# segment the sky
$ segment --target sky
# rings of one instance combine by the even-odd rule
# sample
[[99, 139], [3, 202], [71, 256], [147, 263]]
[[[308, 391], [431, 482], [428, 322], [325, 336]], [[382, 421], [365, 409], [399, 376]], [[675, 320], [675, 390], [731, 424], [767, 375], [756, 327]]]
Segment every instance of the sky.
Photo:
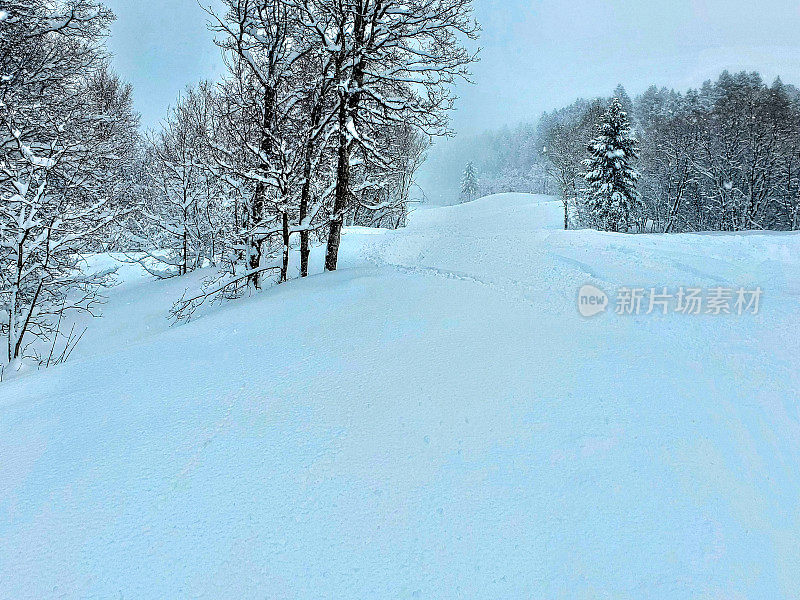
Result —
[[[156, 128], [179, 95], [187, 86], [222, 74], [224, 69], [218, 48], [213, 44], [213, 35], [207, 28], [208, 16], [196, 0], [103, 0], [105, 4], [114, 12], [117, 18], [113, 25], [108, 45], [113, 55], [112, 64], [118, 75], [133, 85], [135, 108], [142, 116], [142, 127]], [[218, 5], [216, 0], [203, 0], [204, 5]]]
[[609, 95], [619, 82], [633, 95], [653, 84], [684, 89], [715, 77], [723, 70], [760, 70], [769, 80], [780, 74], [785, 81], [800, 84], [800, 3], [792, 0], [676, 0], [649, 1], [633, 0], [476, 0], [476, 14], [483, 27], [481, 61], [474, 69], [476, 86], [459, 86], [461, 100], [454, 122], [457, 132], [474, 132], [522, 121], [535, 121], [542, 111], [564, 106], [578, 97]]

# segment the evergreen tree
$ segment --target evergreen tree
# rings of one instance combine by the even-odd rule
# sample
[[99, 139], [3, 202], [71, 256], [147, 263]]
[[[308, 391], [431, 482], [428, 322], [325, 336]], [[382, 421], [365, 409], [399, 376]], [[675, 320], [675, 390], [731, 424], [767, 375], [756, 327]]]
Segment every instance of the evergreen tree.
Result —
[[638, 142], [632, 133], [629, 119], [618, 98], [614, 98], [598, 126], [598, 135], [587, 145], [591, 157], [582, 162], [586, 170], [584, 176], [589, 186], [587, 191], [586, 206], [589, 216], [598, 227], [610, 231], [627, 231], [634, 216], [634, 209], [638, 203], [638, 194], [635, 188], [640, 175], [631, 165], [639, 156]]
[[469, 162], [466, 167], [462, 178], [461, 197], [462, 202], [467, 202], [475, 199], [477, 195], [477, 178], [473, 163]]
[[632, 123], [636, 121], [634, 113], [634, 105], [624, 86], [620, 83], [615, 89], [612, 98], [618, 99], [623, 109], [628, 115], [629, 119]]

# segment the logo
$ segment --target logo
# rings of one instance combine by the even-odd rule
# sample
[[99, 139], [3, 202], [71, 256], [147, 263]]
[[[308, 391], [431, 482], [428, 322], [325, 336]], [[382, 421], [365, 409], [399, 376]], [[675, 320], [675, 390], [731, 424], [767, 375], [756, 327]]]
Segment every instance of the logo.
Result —
[[578, 297], [578, 309], [580, 314], [585, 317], [593, 317], [606, 311], [609, 303], [609, 299], [606, 293], [595, 286], [589, 285], [585, 285], [579, 290]]
[[[670, 288], [663, 286], [659, 288], [629, 287], [618, 287], [615, 303], [614, 313], [621, 316], [634, 315], [660, 315], [665, 316], [671, 314], [694, 315], [720, 315], [739, 316], [760, 314], [764, 290], [760, 287], [751, 288], [739, 287], [714, 287], [705, 290], [699, 287], [686, 287]], [[580, 288], [578, 295], [578, 310], [582, 316], [590, 318], [607, 311], [610, 302], [609, 297], [604, 291], [592, 285], [587, 284]]]

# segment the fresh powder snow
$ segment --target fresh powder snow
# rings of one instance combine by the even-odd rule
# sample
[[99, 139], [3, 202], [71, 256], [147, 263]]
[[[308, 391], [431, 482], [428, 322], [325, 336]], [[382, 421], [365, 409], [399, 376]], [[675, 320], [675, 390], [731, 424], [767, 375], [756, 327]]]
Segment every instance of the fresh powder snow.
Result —
[[[322, 250], [311, 257], [317, 275], [202, 310], [190, 323], [170, 325], [170, 305], [205, 274], [157, 282], [125, 263], [100, 319], [93, 319], [69, 363], [45, 370], [25, 372], [0, 384], [0, 598], [162, 598], [432, 599], [599, 598], [800, 598], [800, 335], [800, 235], [793, 233], [626, 235], [593, 231], [563, 231], [563, 204], [551, 197], [505, 194], [447, 208], [420, 208], [401, 231], [345, 229], [338, 272], [322, 274]], [[673, 288], [763, 287], [758, 315], [614, 314], [614, 298], [619, 288]], [[578, 313], [577, 293], [588, 284], [610, 296], [608, 310], [589, 320]], [[92, 268], [107, 269], [114, 259], [95, 256]]]

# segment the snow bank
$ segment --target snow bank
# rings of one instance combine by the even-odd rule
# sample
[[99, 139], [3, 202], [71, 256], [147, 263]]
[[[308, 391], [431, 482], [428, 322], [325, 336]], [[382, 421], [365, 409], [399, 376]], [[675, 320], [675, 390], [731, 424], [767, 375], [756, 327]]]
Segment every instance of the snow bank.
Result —
[[[340, 272], [310, 277], [222, 307], [187, 325], [169, 328], [164, 312], [186, 281], [155, 282], [136, 276], [112, 291], [102, 320], [93, 322], [79, 360], [0, 385], [0, 598], [44, 598], [797, 598], [800, 594], [800, 446], [798, 309], [800, 237], [791, 234], [636, 236], [560, 230], [561, 204], [543, 196], [501, 195], [454, 207], [416, 211], [407, 230], [393, 232], [350, 231], [344, 236]], [[587, 282], [609, 292], [619, 286], [762, 285], [766, 298], [758, 316], [578, 316], [576, 290]]]

